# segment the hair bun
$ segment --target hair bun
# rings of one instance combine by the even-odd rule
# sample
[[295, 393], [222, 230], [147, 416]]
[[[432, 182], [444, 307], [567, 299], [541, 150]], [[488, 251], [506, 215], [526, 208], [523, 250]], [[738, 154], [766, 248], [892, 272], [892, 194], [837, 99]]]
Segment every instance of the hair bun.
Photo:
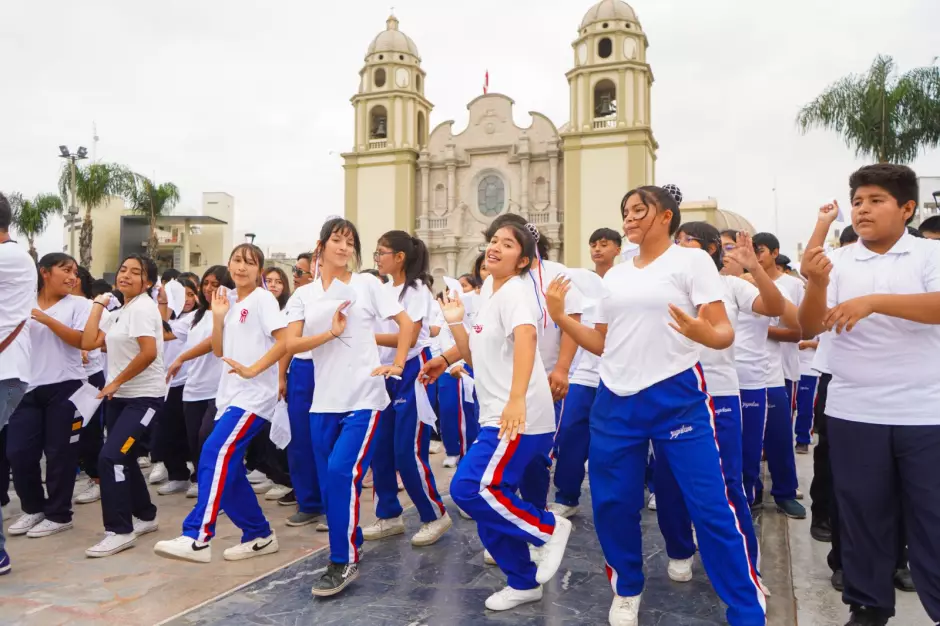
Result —
[[540, 233], [537, 227], [534, 224], [526, 222], [525, 227], [533, 237], [536, 243], [540, 240]]
[[674, 184], [667, 184], [662, 186], [662, 189], [671, 195], [675, 201], [677, 206], [681, 205], [683, 197], [682, 193], [678, 186]]

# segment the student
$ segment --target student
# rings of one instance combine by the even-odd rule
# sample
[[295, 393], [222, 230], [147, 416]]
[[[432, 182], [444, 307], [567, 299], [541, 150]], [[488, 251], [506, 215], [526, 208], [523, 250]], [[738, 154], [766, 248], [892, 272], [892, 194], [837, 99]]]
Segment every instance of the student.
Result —
[[478, 284], [476, 279], [473, 274], [468, 273], [460, 276], [458, 280], [463, 288], [463, 293], [467, 293], [474, 292], [477, 287], [482, 285]]
[[[319, 284], [324, 294], [305, 311], [303, 337], [290, 339], [290, 353], [313, 350], [315, 380], [313, 398], [310, 409], [311, 431], [321, 491], [326, 507], [330, 547], [330, 561], [326, 570], [311, 590], [314, 596], [323, 597], [337, 595], [357, 578], [363, 536], [359, 524], [359, 509], [363, 478], [374, 454], [377, 425], [390, 414], [384, 412], [390, 402], [383, 377], [404, 375], [406, 358], [412, 339], [414, 325], [396, 298], [374, 277], [351, 272], [348, 266], [360, 264], [361, 246], [356, 226], [342, 218], [332, 218], [321, 227], [316, 253], [320, 266]], [[394, 364], [381, 366], [374, 328], [377, 321], [393, 318], [398, 325], [398, 343]]]
[[615, 595], [609, 614], [610, 623], [636, 625], [644, 579], [640, 519], [645, 469], [650, 439], [657, 445], [657, 457], [668, 462], [678, 483], [696, 529], [705, 570], [727, 608], [727, 619], [732, 626], [765, 624], [765, 599], [747, 555], [746, 543], [726, 491], [714, 426], [714, 411], [699, 363], [700, 346], [722, 351], [732, 345], [735, 336], [722, 302], [724, 288], [714, 264], [706, 252], [672, 245], [681, 220], [676, 200], [661, 187], [645, 186], [628, 192], [621, 203], [625, 235], [640, 248], [637, 255], [615, 266], [602, 280], [610, 293], [603, 300], [592, 330], [562, 315], [567, 281], [555, 279], [548, 290], [548, 301], [562, 330], [591, 352], [600, 356], [600, 383], [591, 416], [590, 481], [596, 531], [607, 562], [607, 570]]
[[243, 462], [247, 446], [273, 415], [278, 398], [278, 375], [276, 365], [285, 352], [285, 320], [273, 295], [259, 286], [265, 255], [256, 245], [245, 243], [235, 247], [229, 259], [229, 271], [236, 288], [234, 301], [221, 289], [214, 294], [212, 304], [213, 327], [211, 338], [212, 352], [225, 362], [216, 400], [218, 415], [214, 429], [204, 444], [198, 470], [199, 489], [196, 505], [184, 521], [182, 537], [156, 543], [153, 550], [158, 556], [201, 563], [211, 562], [211, 544], [219, 512], [222, 508], [242, 533], [241, 543], [223, 551], [224, 560], [236, 561], [274, 553], [279, 549], [276, 536], [267, 521], [249, 484]]
[[921, 224], [918, 230], [923, 237], [932, 240], [940, 240], [940, 216], [935, 215], [924, 220]]
[[[748, 556], [753, 570], [758, 573], [759, 550], [750, 510], [742, 481], [743, 454], [742, 449], [742, 414], [740, 392], [733, 347], [722, 350], [702, 349], [700, 361], [708, 391], [714, 408], [715, 431], [728, 498], [735, 513], [739, 529], [746, 539]], [[771, 317], [780, 316], [785, 312], [788, 303], [758, 262], [750, 236], [745, 231], [736, 235], [736, 247], [723, 253], [721, 237], [717, 229], [704, 222], [692, 222], [681, 225], [676, 238], [677, 244], [683, 247], [706, 250], [720, 272], [727, 266], [735, 265], [747, 270], [754, 284], [727, 273], [721, 276], [724, 291], [723, 302], [733, 329], [737, 325], [740, 311]], [[659, 525], [666, 542], [667, 553], [670, 558], [667, 573], [675, 582], [689, 582], [692, 578], [692, 558], [696, 550], [688, 511], [669, 463], [662, 457], [657, 465], [655, 476]], [[796, 316], [796, 309], [790, 303], [790, 316]]]
[[[12, 209], [6, 197], [0, 193], [0, 292], [3, 296], [0, 300], [0, 462], [0, 484], [3, 488], [0, 492], [1, 505], [5, 506], [8, 502], [7, 495], [10, 470], [6, 452], [7, 422], [26, 392], [31, 376], [31, 342], [27, 328], [37, 297], [37, 275], [36, 264], [30, 255], [10, 237], [9, 230], [12, 219]], [[2, 513], [0, 511], [0, 575], [10, 574], [11, 562], [5, 548]]]
[[[92, 304], [84, 298], [71, 295], [78, 265], [73, 258], [63, 253], [50, 253], [39, 260], [39, 291], [32, 317], [24, 330], [29, 332], [31, 369], [29, 389], [8, 421], [7, 450], [16, 492], [20, 498], [23, 514], [8, 530], [10, 535], [38, 538], [69, 530], [73, 527], [71, 506], [79, 449], [78, 444], [82, 419], [69, 399], [85, 380], [81, 354], [81, 336]], [[44, 454], [46, 458], [45, 489], [44, 493], [40, 462]]]
[[[575, 359], [568, 392], [565, 398], [564, 418], [559, 425], [556, 441], [554, 484], [556, 488], [555, 500], [546, 507], [548, 511], [565, 518], [571, 517], [579, 512], [579, 503], [590, 441], [589, 417], [599, 383], [599, 357], [579, 347]], [[622, 249], [622, 237], [614, 230], [602, 227], [591, 234], [589, 245], [596, 272], [602, 279], [613, 266]], [[585, 301], [582, 323], [593, 329], [593, 320], [598, 304], [593, 301]]]
[[474, 263], [472, 274], [477, 285], [474, 290], [476, 294], [480, 294], [485, 279], [489, 276], [489, 272], [486, 268], [485, 259], [485, 252], [481, 252]]
[[[429, 329], [434, 303], [429, 287], [432, 280], [428, 275], [429, 257], [424, 242], [403, 231], [388, 231], [378, 241], [374, 257], [379, 273], [391, 278], [383, 287], [404, 309], [414, 324], [411, 336], [405, 338], [410, 347], [400, 379], [388, 378], [386, 385], [391, 404], [384, 412], [377, 429], [372, 466], [377, 520], [361, 530], [366, 541], [377, 540], [405, 532], [403, 510], [397, 495], [396, 470], [416, 508], [422, 525], [410, 541], [415, 547], [435, 544], [453, 524], [437, 488], [429, 460], [431, 426], [421, 421], [418, 414], [416, 379], [422, 365], [431, 359]], [[382, 365], [390, 366], [398, 362], [397, 346], [400, 342], [395, 322], [384, 322], [380, 333], [376, 335]]]
[[[191, 473], [186, 464], [191, 456], [187, 443], [185, 418], [183, 404], [183, 394], [189, 368], [184, 365], [169, 382], [169, 390], [154, 435], [154, 449], [163, 462], [155, 463], [147, 481], [152, 485], [167, 481], [157, 488], [158, 495], [169, 495], [188, 492]], [[188, 337], [195, 315], [198, 288], [194, 283], [180, 276], [165, 283], [158, 292], [157, 303], [163, 320], [169, 330], [164, 332], [163, 364], [171, 364], [185, 351]], [[178, 316], [169, 308], [166, 286], [175, 280], [183, 287], [184, 295], [183, 308]]]
[[800, 362], [800, 377], [796, 399], [796, 418], [795, 422], [796, 442], [795, 450], [797, 454], [808, 454], [812, 439], [813, 423], [813, 412], [817, 391], [819, 378], [813, 367], [813, 362], [819, 343], [819, 337], [808, 340], [801, 340], [798, 345]]
[[[778, 511], [793, 519], [805, 519], [806, 509], [797, 501], [798, 481], [795, 462], [793, 414], [796, 390], [795, 386], [799, 376], [799, 358], [797, 345], [801, 338], [799, 326], [794, 324], [795, 328], [771, 324], [767, 332], [767, 354], [769, 362], [766, 399], [766, 421], [763, 439], [764, 453], [767, 458], [773, 484], [772, 493]], [[762, 267], [775, 283], [786, 299], [798, 307], [803, 297], [804, 286], [801, 280], [782, 272], [776, 264], [780, 245], [776, 237], [769, 233], [758, 233], [753, 239], [756, 254]], [[754, 502], [759, 503], [763, 501], [763, 482], [755, 479], [754, 486]]]
[[314, 278], [313, 255], [309, 251], [298, 255], [295, 263], [292, 269], [292, 273], [294, 284], [294, 290], [298, 289], [313, 282]]
[[108, 436], [99, 455], [98, 465], [101, 476], [101, 502], [105, 533], [101, 541], [85, 551], [86, 556], [96, 558], [114, 555], [133, 546], [138, 536], [158, 530], [156, 507], [152, 504], [146, 481], [136, 460], [138, 443], [148, 437], [163, 409], [166, 389], [163, 355], [164, 328], [161, 314], [150, 293], [158, 277], [156, 264], [148, 257], [132, 254], [121, 263], [115, 283], [124, 297], [124, 306], [102, 322], [103, 313], [112, 298], [106, 294], [95, 299], [81, 336], [81, 349], [92, 350], [106, 346], [109, 357], [107, 383], [97, 396], [108, 401], [105, 411]]
[[[529, 466], [550, 451], [553, 444], [554, 410], [549, 383], [542, 370], [537, 337], [537, 321], [528, 287], [521, 277], [526, 274], [536, 253], [535, 239], [527, 229], [511, 223], [497, 229], [486, 250], [487, 267], [492, 274], [482, 287], [472, 335], [468, 336], [464, 322], [464, 307], [459, 299], [444, 299], [444, 315], [458, 345], [424, 366], [424, 376], [436, 379], [449, 363], [462, 357], [477, 372], [477, 390], [480, 403], [481, 432], [459, 467], [451, 485], [451, 495], [458, 507], [475, 519], [481, 542], [507, 576], [508, 586], [488, 597], [484, 606], [497, 612], [542, 599], [541, 585], [553, 578], [561, 563], [571, 530], [571, 522], [532, 505], [514, 494]], [[533, 562], [528, 545], [543, 547], [539, 564]]]
[[191, 327], [187, 335], [184, 350], [167, 368], [167, 381], [173, 381], [184, 365], [188, 365], [182, 398], [187, 444], [193, 469], [189, 478], [189, 484], [186, 494], [187, 498], [196, 498], [198, 494], [198, 473], [202, 448], [213, 429], [217, 412], [215, 403], [223, 367], [221, 359], [212, 352], [211, 340], [213, 325], [213, 316], [210, 311], [212, 299], [221, 286], [230, 291], [236, 289], [227, 268], [223, 266], [210, 266], [203, 275], [198, 293], [199, 305], [193, 316]]

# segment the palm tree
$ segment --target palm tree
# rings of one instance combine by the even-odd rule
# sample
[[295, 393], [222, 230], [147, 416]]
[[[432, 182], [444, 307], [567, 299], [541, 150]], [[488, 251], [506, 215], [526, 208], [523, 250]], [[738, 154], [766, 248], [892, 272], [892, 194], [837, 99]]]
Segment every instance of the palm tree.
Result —
[[880, 162], [911, 163], [922, 150], [937, 147], [940, 142], [940, 66], [918, 67], [898, 77], [892, 57], [879, 55], [866, 74], [847, 76], [832, 84], [812, 102], [802, 108], [797, 118], [797, 124], [804, 134], [814, 128], [822, 128], [840, 133], [849, 148], [853, 148], [857, 157], [865, 155]]
[[[76, 164], [76, 202], [86, 207], [79, 238], [80, 262], [84, 267], [91, 267], [93, 234], [92, 211], [104, 205], [109, 196], [127, 197], [132, 188], [133, 176], [127, 168], [118, 164], [102, 163], [92, 163], [83, 167]], [[59, 188], [61, 196], [67, 203], [70, 193], [72, 163], [65, 163], [59, 179]]]
[[13, 219], [12, 223], [17, 232], [25, 236], [29, 247], [29, 253], [35, 261], [38, 261], [38, 254], [33, 241], [46, 230], [52, 215], [62, 213], [63, 205], [61, 198], [55, 194], [40, 194], [31, 200], [24, 200], [21, 194], [13, 193], [8, 196], [13, 212]]
[[164, 183], [157, 185], [145, 176], [134, 174], [135, 186], [129, 198], [132, 211], [149, 217], [150, 233], [147, 246], [147, 255], [154, 259], [158, 244], [157, 233], [157, 218], [170, 214], [180, 199], [179, 189], [172, 183]]

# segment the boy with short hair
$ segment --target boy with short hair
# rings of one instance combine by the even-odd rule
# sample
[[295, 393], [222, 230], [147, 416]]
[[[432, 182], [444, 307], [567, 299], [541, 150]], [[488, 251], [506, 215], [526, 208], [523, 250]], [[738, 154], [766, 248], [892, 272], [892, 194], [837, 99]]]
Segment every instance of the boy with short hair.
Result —
[[928, 218], [922, 222], [918, 230], [925, 238], [933, 240], [940, 240], [940, 215], [936, 215]]
[[910, 552], [911, 568], [922, 603], [933, 622], [940, 621], [940, 506], [940, 476], [935, 467], [940, 454], [940, 416], [935, 403], [940, 394], [940, 264], [940, 247], [930, 240], [914, 238], [906, 231], [917, 204], [917, 175], [905, 165], [878, 164], [861, 168], [851, 176], [852, 222], [860, 241], [826, 254], [818, 246], [808, 250], [801, 267], [809, 282], [799, 315], [804, 336], [813, 336], [831, 329], [827, 358], [832, 375], [826, 405], [834, 488], [839, 511], [844, 575], [843, 601], [851, 607], [849, 626], [884, 625], [895, 613], [893, 577], [898, 557], [902, 505]]

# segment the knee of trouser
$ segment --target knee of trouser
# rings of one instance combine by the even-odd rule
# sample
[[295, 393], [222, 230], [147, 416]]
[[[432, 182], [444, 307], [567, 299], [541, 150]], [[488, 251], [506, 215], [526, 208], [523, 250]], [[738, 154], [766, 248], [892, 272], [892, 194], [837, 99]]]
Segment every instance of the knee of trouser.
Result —
[[450, 486], [450, 494], [457, 506], [466, 511], [478, 504], [481, 499], [481, 487], [479, 482], [470, 479], [455, 477]]

